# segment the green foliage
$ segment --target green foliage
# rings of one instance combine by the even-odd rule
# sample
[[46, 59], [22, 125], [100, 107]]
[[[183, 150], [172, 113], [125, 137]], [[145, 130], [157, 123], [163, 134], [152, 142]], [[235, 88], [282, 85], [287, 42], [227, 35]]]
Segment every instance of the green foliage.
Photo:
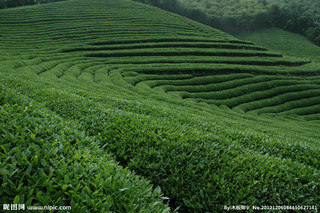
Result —
[[79, 128], [78, 124], [63, 119], [40, 104], [22, 95], [16, 95], [14, 91], [5, 88], [1, 91], [1, 96], [4, 103], [0, 108], [1, 115], [0, 119], [1, 159], [1, 167], [2, 183], [0, 193], [2, 203], [23, 203], [27, 206], [40, 205], [71, 206], [73, 211], [79, 212], [106, 211], [126, 212], [137, 211], [169, 212], [169, 208], [161, 203], [164, 199], [159, 188], [153, 190], [149, 182], [122, 168], [113, 160], [111, 156], [97, 146], [98, 142], [95, 137], [88, 137]]
[[[45, 107], [67, 120], [73, 120], [79, 124], [79, 131], [85, 131], [88, 137], [97, 138], [95, 144], [115, 154], [117, 160], [138, 173], [149, 178], [154, 184], [162, 186], [165, 193], [173, 199], [171, 205], [176, 207], [181, 205], [181, 210], [203, 210], [221, 209], [223, 205], [232, 205], [233, 202], [254, 204], [258, 205], [275, 203], [280, 205], [282, 200], [308, 205], [317, 201], [319, 173], [313, 169], [320, 169], [317, 161], [318, 151], [299, 144], [293, 144], [280, 140], [275, 143], [271, 138], [250, 132], [232, 131], [213, 130], [214, 126], [207, 124], [205, 129], [198, 124], [197, 120], [189, 119], [183, 111], [182, 117], [185, 121], [180, 121], [173, 117], [175, 112], [167, 114], [167, 119], [163, 118], [159, 112], [163, 113], [161, 108], [156, 112], [142, 113], [136, 114], [136, 109], [122, 101], [117, 101], [122, 110], [118, 110], [108, 105], [112, 102], [101, 103], [73, 94], [41, 86], [42, 82], [32, 83], [31, 79], [15, 81], [8, 79], [10, 85], [16, 87], [18, 92], [23, 92], [36, 102], [45, 103]], [[256, 196], [255, 191], [263, 189], [262, 194]], [[296, 178], [295, 185], [290, 185], [292, 177]], [[144, 110], [145, 106], [139, 105], [139, 111]], [[34, 136], [30, 136], [31, 140], [36, 139], [38, 133]], [[310, 182], [311, 185], [305, 186], [303, 182]], [[272, 157], [277, 156], [283, 158], [282, 160]], [[77, 139], [68, 139], [76, 143]], [[260, 154], [267, 152], [271, 156]], [[49, 131], [44, 137], [51, 135]], [[244, 153], [244, 149], [252, 150]], [[299, 198], [295, 195], [304, 195]], [[272, 191], [274, 196], [269, 196]], [[273, 169], [269, 170], [271, 164]], [[69, 159], [67, 155], [65, 159]]]
[[241, 41], [227, 34], [176, 15], [152, 7], [127, 0], [75, 0], [54, 4], [48, 4], [35, 7], [24, 7], [0, 11], [0, 28], [5, 29], [0, 36], [0, 128], [0, 137], [3, 142], [0, 146], [2, 185], [0, 195], [4, 202], [27, 202], [33, 205], [46, 205], [51, 204], [70, 205], [75, 212], [168, 212], [178, 209], [183, 212], [221, 212], [224, 205], [284, 205], [288, 203], [296, 205], [314, 205], [320, 202], [319, 127], [319, 62], [285, 56], [249, 42]]
[[64, 1], [66, 0], [0, 0], [0, 9], [15, 7], [20, 6], [30, 5], [39, 4], [43, 4], [53, 2]]
[[265, 0], [270, 4], [277, 5], [281, 8], [283, 8], [291, 11], [300, 15], [301, 16], [307, 16], [316, 18], [319, 22], [320, 20], [320, 16], [319, 11], [320, 7], [320, 3], [319, 1], [307, 0], [292, 0], [288, 1], [284, 0]]
[[298, 57], [310, 58], [316, 60], [320, 60], [320, 47], [313, 44], [304, 37], [304, 36], [292, 33], [276, 28], [272, 28], [268, 29], [259, 30], [254, 32], [249, 32], [235, 33], [234, 35], [240, 39], [249, 40], [263, 46], [276, 51], [281, 52], [287, 55], [292, 55]]
[[318, 45], [320, 44], [320, 17], [318, 13], [320, 6], [318, 2], [310, 0], [298, 1], [287, 1], [269, 0], [265, 1], [245, 0], [240, 1], [236, 0], [222, 1], [224, 0], [200, 0], [196, 1], [192, 0], [187, 0], [183, 1], [179, 0], [155, 0], [151, 1], [145, 0], [134, 0], [149, 4], [177, 13], [202, 23], [230, 33], [248, 31], [252, 31], [268, 27], [276, 27], [293, 32], [299, 33], [305, 36], [311, 41]]

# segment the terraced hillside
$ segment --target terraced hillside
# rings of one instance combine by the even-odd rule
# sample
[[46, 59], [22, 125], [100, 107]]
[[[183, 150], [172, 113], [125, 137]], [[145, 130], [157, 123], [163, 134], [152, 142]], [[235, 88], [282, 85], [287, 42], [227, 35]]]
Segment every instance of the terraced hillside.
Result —
[[[308, 60], [285, 56], [176, 15], [129, 0], [73, 0], [43, 5], [0, 10], [0, 63], [1, 158], [3, 184], [0, 193], [2, 203], [26, 203], [30, 205], [71, 205], [73, 210], [81, 212], [102, 210], [124, 212], [144, 211], [165, 212], [179, 207], [181, 212], [219, 211], [226, 205], [315, 205], [319, 203], [320, 165], [319, 155], [320, 129], [320, 64]], [[124, 169], [113, 161], [117, 160]]]
[[[59, 8], [59, 4], [55, 7], [49, 7], [48, 12], [54, 17], [49, 17], [36, 7], [30, 8], [31, 12], [23, 21], [18, 21], [20, 10], [2, 13], [6, 17], [1, 19], [4, 29], [8, 29], [2, 35], [3, 50], [18, 57], [12, 44], [25, 46], [19, 52], [24, 60], [20, 68], [27, 68], [42, 76], [54, 76], [61, 79], [72, 78], [95, 82], [103, 81], [106, 74], [111, 78], [112, 82], [121, 86], [127, 82], [131, 85], [141, 87], [141, 85], [186, 99], [217, 105], [224, 105], [230, 108], [236, 108], [247, 112], [292, 114], [307, 115], [320, 113], [319, 82], [315, 76], [320, 73], [319, 65], [300, 59], [285, 57], [280, 54], [271, 52], [247, 42], [239, 41], [227, 35], [171, 15], [175, 21], [169, 24], [168, 20], [158, 17], [151, 19], [143, 17], [154, 16], [158, 14], [143, 14], [144, 6], [139, 5], [141, 16], [134, 14], [135, 10], [125, 15], [118, 12], [119, 7], [105, 15], [105, 8], [115, 8], [113, 4], [104, 6], [99, 11], [92, 13], [85, 11], [78, 12], [83, 5], [79, 4], [71, 10]], [[319, 116], [310, 116], [314, 119], [319, 119]]]

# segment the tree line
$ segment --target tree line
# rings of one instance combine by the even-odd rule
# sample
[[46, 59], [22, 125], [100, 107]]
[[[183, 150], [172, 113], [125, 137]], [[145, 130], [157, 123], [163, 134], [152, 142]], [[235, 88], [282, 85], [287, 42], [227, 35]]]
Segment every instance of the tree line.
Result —
[[[277, 27], [289, 31], [301, 34], [305, 36], [315, 44], [320, 45], [320, 22], [312, 15], [297, 13], [299, 12], [291, 9], [274, 4], [271, 4], [264, 0], [255, 1], [254, 5], [248, 0], [248, 5], [241, 5], [241, 1], [237, 1], [239, 5], [233, 5], [233, 8], [226, 6], [226, 1], [223, 0], [224, 4], [219, 5], [219, 1], [201, 0], [187, 0], [183, 1], [177, 0], [134, 0], [155, 6], [181, 15], [229, 33], [244, 31], [252, 31], [269, 27]], [[234, 9], [235, 7], [242, 8], [236, 11]], [[214, 8], [210, 9], [214, 3]], [[231, 9], [233, 11], [227, 11]]]
[[320, 24], [317, 19], [313, 16], [307, 14], [303, 15], [295, 11], [289, 9], [283, 8], [281, 8], [277, 5], [273, 5], [270, 9], [270, 16], [272, 17], [272, 21], [271, 24], [275, 26], [283, 29], [289, 31], [301, 34], [305, 36], [311, 41], [316, 44], [320, 46]]
[[41, 4], [47, 3], [61, 1], [65, 1], [63, 0], [0, 0], [0, 9], [10, 8], [15, 7], [28, 5]]

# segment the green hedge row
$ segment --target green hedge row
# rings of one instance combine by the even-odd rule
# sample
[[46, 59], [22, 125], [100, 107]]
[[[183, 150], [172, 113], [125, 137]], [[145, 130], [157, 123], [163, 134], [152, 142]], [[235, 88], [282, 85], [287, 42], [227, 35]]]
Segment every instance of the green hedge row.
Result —
[[87, 136], [85, 132], [81, 131], [78, 123], [66, 120], [46, 108], [40, 103], [1, 85], [0, 92], [0, 132], [1, 186], [0, 191], [1, 203], [20, 203], [29, 206], [71, 206], [73, 212], [170, 212], [169, 207], [162, 203], [169, 198], [164, 197], [159, 187], [154, 189], [150, 182], [119, 166], [110, 154], [99, 148], [97, 139], [93, 136]]
[[199, 37], [201, 36], [195, 37], [181, 36], [175, 37], [168, 36], [164, 37], [150, 37], [152, 38], [139, 37], [132, 39], [129, 40], [128, 38], [124, 39], [111, 39], [107, 41], [103, 41], [93, 42], [89, 43], [92, 45], [107, 45], [124, 44], [128, 44], [149, 43], [153, 43], [174, 42], [180, 42], [178, 43], [185, 42], [199, 42], [204, 43], [202, 42], [214, 44], [219, 43], [225, 44], [224, 43], [251, 45], [253, 46], [253, 43], [239, 40], [234, 39], [236, 38], [231, 37], [228, 39], [218, 39], [219, 37], [213, 39], [213, 37], [203, 38]]
[[308, 98], [296, 101], [286, 102], [288, 103], [283, 104], [281, 108], [286, 110], [282, 113], [279, 114], [287, 114], [306, 115], [316, 114], [320, 113], [320, 97], [311, 97], [313, 98]]
[[293, 92], [297, 91], [315, 89], [319, 89], [319, 86], [315, 84], [302, 84], [298, 81], [282, 80], [274, 80], [274, 81], [258, 83], [250, 84], [233, 88], [220, 91], [219, 90], [210, 92], [184, 92], [183, 98], [197, 98], [210, 99], [219, 100], [230, 99], [243, 96], [250, 97], [250, 93], [255, 93], [251, 99], [247, 99], [246, 103], [248, 104], [252, 101], [257, 101], [260, 99], [268, 99], [280, 94], [284, 94], [289, 92]]
[[272, 75], [295, 76], [305, 76], [303, 77], [312, 76], [317, 76], [320, 72], [319, 65], [316, 63], [311, 63], [296, 67], [292, 67], [282, 66], [278, 67], [268, 66], [240, 65], [228, 64], [194, 64], [187, 64], [179, 65], [172, 64], [138, 65], [140, 66], [130, 68], [131, 71], [133, 71], [144, 74], [191, 74], [197, 77], [199, 76], [218, 75], [235, 74], [241, 74], [266, 75]]
[[[238, 106], [240, 108], [246, 111], [253, 111], [258, 113], [271, 112], [278, 112], [279, 109], [277, 109], [278, 106], [287, 102], [297, 100], [297, 101], [313, 97], [317, 97], [320, 93], [320, 89], [316, 88], [311, 85], [297, 85], [294, 87], [289, 87], [282, 89], [280, 89], [281, 93], [271, 97], [251, 102], [247, 104], [243, 104]], [[275, 91], [277, 94], [276, 89], [272, 91]], [[294, 91], [293, 93], [291, 89], [295, 90]]]
[[171, 57], [163, 56], [134, 56], [114, 57], [100, 58], [104, 60], [109, 64], [120, 64], [124, 65], [128, 64], [133, 65], [154, 64], [152, 65], [161, 64], [207, 64], [207, 66], [211, 67], [217, 64], [243, 65], [264, 66], [264, 67], [269, 66], [291, 66], [289, 67], [298, 66], [304, 65], [311, 62], [307, 60], [292, 60], [280, 58], [268, 57], [258, 57], [254, 56], [238, 57], [232, 57], [218, 56], [214, 57], [210, 56], [185, 55], [184, 55], [179, 56], [169, 56]]
[[64, 48], [60, 51], [65, 52], [90, 51], [109, 50], [119, 50], [126, 49], [124, 50], [135, 49], [139, 49], [162, 48], [171, 48], [178, 47], [183, 48], [181, 47], [188, 48], [204, 48], [233, 49], [256, 50], [263, 51], [267, 51], [267, 49], [266, 48], [250, 45], [231, 43], [230, 44], [221, 42], [221, 43], [200, 42], [194, 41], [196, 42], [181, 42], [177, 41], [173, 42], [168, 42], [138, 43], [138, 40], [137, 43], [129, 44], [123, 44], [97, 45], [93, 45], [84, 47], [72, 48]]
[[[196, 100], [205, 102], [209, 104], [221, 105], [225, 105], [236, 109], [240, 109], [244, 111], [259, 110], [263, 110], [264, 107], [270, 106], [272, 111], [272, 108], [287, 101], [298, 100], [296, 101], [302, 100], [306, 98], [313, 97], [313, 95], [310, 96], [309, 93], [313, 87], [313, 89], [318, 89], [318, 86], [306, 85], [291, 85], [287, 86], [282, 86], [263, 91], [258, 91], [231, 98], [220, 100], [204, 99], [200, 97], [194, 97]], [[188, 94], [181, 92], [181, 97], [186, 97]], [[297, 99], [289, 99], [289, 97], [294, 97]]]
[[281, 54], [262, 51], [258, 51], [244, 50], [245, 51], [211, 49], [210, 50], [202, 48], [160, 48], [158, 49], [153, 49], [131, 50], [103, 51], [92, 51], [84, 54], [84, 56], [89, 57], [117, 57], [140, 56], [186, 56], [190, 55], [199, 56], [215, 56], [236, 57], [251, 57], [255, 56], [264, 57], [282, 57]]
[[[150, 81], [157, 81], [157, 82], [162, 80], [165, 81], [172, 81], [174, 82], [183, 79], [183, 80], [192, 78], [192, 75], [188, 74], [176, 75], [147, 75], [149, 74], [143, 75], [138, 75], [135, 71], [136, 75], [137, 76], [129, 77], [124, 77], [124, 80], [128, 81], [130, 84], [135, 85], [141, 82]], [[124, 76], [127, 75], [128, 72], [124, 72], [123, 74]]]
[[254, 77], [254, 75], [246, 73], [240, 73], [240, 74], [216, 75], [198, 77], [194, 77], [190, 79], [182, 80], [176, 80], [172, 81], [168, 80], [157, 80], [157, 81], [150, 79], [153, 85], [159, 86], [163, 85], [182, 86], [199, 86], [207, 84], [216, 84], [241, 79], [249, 79], [253, 77]]
[[[168, 87], [166, 91], [183, 91], [193, 93], [207, 92], [211, 92], [215, 91], [215, 93], [220, 92], [222, 93], [227, 92], [233, 97], [238, 91], [241, 95], [245, 89], [246, 94], [247, 93], [258, 90], [262, 90], [267, 89], [271, 87], [279, 86], [291, 84], [302, 83], [302, 82], [295, 80], [291, 80], [284, 76], [267, 76], [263, 75], [249, 78], [231, 79], [240, 75], [235, 74], [231, 74], [227, 76], [222, 75], [218, 75], [215, 79], [221, 79], [225, 77], [226, 81], [221, 82], [217, 82], [206, 84], [201, 84], [199, 81], [199, 85], [182, 85], [180, 86], [170, 85], [168, 81], [167, 85], [165, 81], [161, 82]], [[236, 93], [232, 91], [235, 89]], [[285, 82], [284, 79], [288, 79]]]

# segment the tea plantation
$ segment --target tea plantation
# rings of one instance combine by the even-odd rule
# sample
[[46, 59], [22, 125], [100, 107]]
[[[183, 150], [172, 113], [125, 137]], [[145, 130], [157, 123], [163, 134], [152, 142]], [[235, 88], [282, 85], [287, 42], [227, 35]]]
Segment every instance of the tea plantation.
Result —
[[225, 206], [240, 205], [300, 205], [317, 206], [320, 201], [320, 64], [305, 58], [286, 56], [249, 42], [239, 40], [227, 34], [171, 13], [129, 0], [72, 0], [48, 4], [0, 10], [0, 169], [1, 175], [0, 204], [21, 203], [27, 206], [43, 206], [48, 205], [71, 206], [73, 212], [220, 212]]

